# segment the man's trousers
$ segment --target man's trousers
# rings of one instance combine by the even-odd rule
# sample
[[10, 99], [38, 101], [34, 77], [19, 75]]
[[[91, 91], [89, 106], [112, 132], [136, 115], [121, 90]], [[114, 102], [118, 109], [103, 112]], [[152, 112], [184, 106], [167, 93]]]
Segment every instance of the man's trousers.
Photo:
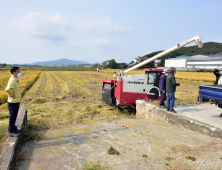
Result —
[[175, 96], [175, 92], [167, 92], [167, 109], [172, 110], [174, 110]]
[[8, 129], [9, 133], [12, 133], [16, 131], [17, 129], [17, 127], [15, 125], [16, 119], [18, 114], [20, 103], [9, 103], [8, 101], [7, 106], [8, 104], [9, 114], [9, 125]]
[[160, 94], [161, 92], [161, 99], [159, 107], [160, 106], [164, 106], [164, 103], [166, 99], [166, 91], [164, 94], [161, 90]]

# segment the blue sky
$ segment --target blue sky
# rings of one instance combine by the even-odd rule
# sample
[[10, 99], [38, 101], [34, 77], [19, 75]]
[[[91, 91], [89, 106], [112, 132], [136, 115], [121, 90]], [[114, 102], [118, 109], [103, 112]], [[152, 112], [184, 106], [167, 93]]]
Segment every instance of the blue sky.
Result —
[[[222, 14], [221, 9], [222, 5], [222, 1], [216, 0], [211, 1], [201, 0], [188, 0], [184, 1], [172, 0], [133, 0], [62, 0], [47, 0], [17, 1], [14, 0], [10, 1], [2, 1], [0, 7], [0, 63], [31, 63], [39, 61], [47, 61], [65, 58], [73, 60], [78, 60], [87, 61], [92, 63], [106, 61], [104, 60], [114, 59], [118, 62], [129, 62], [138, 56], [142, 56], [151, 52], [167, 49], [181, 42], [198, 35], [200, 36], [203, 42], [222, 42]], [[190, 44], [195, 46], [195, 43]]]

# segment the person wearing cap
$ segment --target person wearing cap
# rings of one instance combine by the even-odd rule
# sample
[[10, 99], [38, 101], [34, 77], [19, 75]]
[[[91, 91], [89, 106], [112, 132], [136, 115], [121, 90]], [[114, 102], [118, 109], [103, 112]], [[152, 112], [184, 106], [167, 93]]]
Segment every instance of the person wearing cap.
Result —
[[176, 86], [180, 86], [181, 85], [179, 83], [176, 83], [174, 74], [175, 75], [176, 73], [176, 68], [172, 67], [170, 69], [170, 73], [168, 74], [166, 84], [167, 100], [167, 111], [173, 112], [174, 113], [178, 113], [174, 110], [175, 96]]
[[214, 85], [222, 85], [222, 75], [221, 77], [222, 73], [222, 69], [217, 70], [219, 69], [215, 69], [215, 71], [213, 72], [216, 77], [216, 81], [215, 81]]
[[8, 129], [9, 133], [9, 137], [17, 137], [21, 136], [20, 132], [15, 125], [15, 124], [17, 117], [21, 100], [21, 91], [19, 82], [18, 77], [20, 77], [21, 76], [20, 69], [19, 67], [12, 67], [10, 71], [11, 72], [11, 76], [8, 82], [7, 86], [5, 90], [7, 92], [8, 96], [8, 101], [7, 103], [9, 111], [9, 125]]
[[161, 98], [159, 106], [161, 108], [166, 108], [165, 104], [164, 103], [166, 99], [166, 84], [167, 74], [168, 70], [166, 69], [164, 69], [162, 73], [163, 73], [161, 77], [160, 78], [159, 89], [161, 94]]

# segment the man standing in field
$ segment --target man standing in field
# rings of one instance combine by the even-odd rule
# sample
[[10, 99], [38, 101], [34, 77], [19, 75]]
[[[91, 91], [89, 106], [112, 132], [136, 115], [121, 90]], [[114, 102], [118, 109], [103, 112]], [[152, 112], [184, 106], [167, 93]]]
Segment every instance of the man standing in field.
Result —
[[159, 88], [161, 95], [161, 100], [159, 106], [161, 108], [166, 108], [165, 104], [164, 103], [166, 99], [166, 82], [167, 76], [166, 75], [168, 71], [167, 69], [164, 69], [162, 73], [163, 73], [161, 77], [160, 78]]
[[178, 83], [176, 83], [175, 79], [174, 74], [176, 74], [176, 68], [172, 67], [170, 69], [170, 73], [168, 74], [166, 84], [167, 100], [167, 111], [173, 112], [174, 113], [178, 113], [174, 110], [175, 96], [176, 86], [180, 86], [180, 84]]
[[17, 137], [21, 135], [18, 130], [16, 126], [15, 125], [16, 120], [19, 109], [20, 104], [21, 100], [21, 91], [19, 82], [18, 77], [20, 77], [21, 76], [20, 69], [19, 67], [12, 67], [11, 70], [10, 69], [12, 75], [11, 76], [8, 82], [7, 86], [5, 90], [8, 94], [8, 103], [7, 103], [10, 115], [9, 118], [9, 127], [8, 129], [10, 138], [11, 137]]

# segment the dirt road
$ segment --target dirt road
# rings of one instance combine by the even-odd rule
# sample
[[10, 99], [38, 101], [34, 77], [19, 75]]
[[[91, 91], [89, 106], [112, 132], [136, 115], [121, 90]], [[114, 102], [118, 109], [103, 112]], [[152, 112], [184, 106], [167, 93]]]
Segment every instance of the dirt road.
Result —
[[[54, 170], [59, 169], [76, 170], [83, 169], [84, 165], [94, 163], [98, 163], [101, 165], [110, 167], [115, 170], [121, 170], [174, 169], [217, 169], [222, 168], [222, 140], [210, 138], [182, 128], [165, 123], [161, 123], [153, 120], [140, 120], [121, 118], [117, 120], [104, 121], [100, 123], [86, 124], [81, 124], [74, 126], [68, 126], [55, 130], [50, 130], [45, 133], [46, 137], [45, 139], [38, 141], [31, 141], [23, 145], [19, 155], [17, 170]], [[108, 154], [108, 150], [111, 146], [118, 151], [120, 155], [112, 155]]]

